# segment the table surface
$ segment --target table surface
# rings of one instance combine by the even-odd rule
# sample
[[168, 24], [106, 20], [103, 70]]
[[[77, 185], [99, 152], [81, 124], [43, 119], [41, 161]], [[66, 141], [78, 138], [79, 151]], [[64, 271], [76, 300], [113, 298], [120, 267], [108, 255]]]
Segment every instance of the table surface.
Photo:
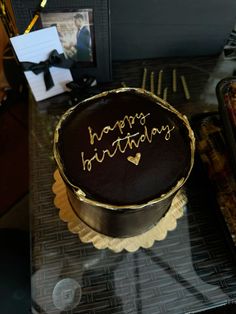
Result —
[[[56, 166], [52, 154], [52, 143], [54, 128], [61, 114], [70, 106], [67, 95], [61, 95], [39, 103], [30, 98], [30, 173], [31, 191], [30, 195], [31, 227], [32, 303], [32, 312], [37, 313], [146, 313], [193, 313], [236, 301], [236, 267], [234, 259], [216, 213], [218, 208], [207, 177], [201, 162], [197, 156], [191, 176], [185, 186], [188, 202], [182, 218], [178, 220], [177, 228], [169, 232], [165, 240], [155, 242], [151, 249], [140, 249], [134, 253], [114, 253], [108, 250], [97, 250], [90, 244], [81, 243], [80, 239], [69, 231], [66, 224], [60, 220], [57, 209], [54, 205], [54, 195], [52, 191], [53, 175]], [[214, 92], [215, 83], [232, 72], [232, 63], [222, 66], [221, 57], [202, 57], [198, 58], [146, 60], [113, 63], [113, 82], [101, 85], [102, 90], [120, 87], [122, 82], [129, 86], [140, 87], [144, 67], [148, 69], [147, 90], [149, 86], [149, 77], [152, 70], [155, 74], [155, 87], [159, 71], [163, 69], [163, 88], [168, 87], [168, 101], [180, 111], [186, 114], [190, 119], [203, 112], [213, 112], [217, 110], [217, 104]], [[191, 96], [190, 101], [185, 98], [180, 80], [180, 74], [185, 76]], [[171, 81], [173, 68], [177, 69], [177, 93], [172, 92]]]

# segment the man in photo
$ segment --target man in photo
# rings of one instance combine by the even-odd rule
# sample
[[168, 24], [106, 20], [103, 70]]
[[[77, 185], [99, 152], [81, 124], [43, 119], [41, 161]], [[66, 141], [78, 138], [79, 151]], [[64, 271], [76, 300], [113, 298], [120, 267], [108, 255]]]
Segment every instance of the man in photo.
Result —
[[87, 62], [91, 61], [91, 37], [90, 32], [88, 26], [85, 25], [84, 21], [84, 17], [81, 13], [77, 13], [74, 17], [75, 27], [76, 25], [77, 30], [76, 41], [77, 57], [77, 61], [86, 62], [87, 60]]

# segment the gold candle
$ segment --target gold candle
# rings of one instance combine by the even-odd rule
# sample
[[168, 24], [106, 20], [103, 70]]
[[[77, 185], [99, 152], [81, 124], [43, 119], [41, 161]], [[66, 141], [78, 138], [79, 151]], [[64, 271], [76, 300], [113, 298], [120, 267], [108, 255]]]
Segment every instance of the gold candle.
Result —
[[150, 77], [150, 90], [153, 94], [154, 92], [154, 73], [152, 70]]
[[144, 68], [142, 82], [142, 87], [140, 88], [145, 89], [146, 88], [146, 84], [147, 72], [147, 68]]
[[157, 91], [157, 95], [161, 96], [159, 95], [161, 95], [162, 83], [163, 70], [162, 69], [159, 71], [158, 78], [158, 82]]
[[176, 69], [173, 69], [172, 74], [172, 88], [173, 92], [176, 92], [177, 91], [177, 87], [176, 74]]
[[185, 77], [182, 75], [181, 74], [181, 78], [180, 76], [182, 84], [185, 96], [185, 97], [188, 101], [190, 99], [190, 95], [188, 87], [186, 81]]
[[163, 100], [166, 101], [167, 101], [167, 97], [168, 87], [165, 87], [163, 93]]

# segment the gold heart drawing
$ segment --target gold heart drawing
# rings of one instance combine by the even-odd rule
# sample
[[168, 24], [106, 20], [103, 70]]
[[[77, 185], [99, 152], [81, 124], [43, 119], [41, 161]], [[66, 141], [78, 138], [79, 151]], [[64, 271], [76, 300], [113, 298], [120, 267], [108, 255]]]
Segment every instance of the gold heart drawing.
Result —
[[135, 157], [129, 156], [128, 155], [127, 160], [136, 165], [138, 165], [140, 161], [141, 155], [141, 153], [136, 153]]

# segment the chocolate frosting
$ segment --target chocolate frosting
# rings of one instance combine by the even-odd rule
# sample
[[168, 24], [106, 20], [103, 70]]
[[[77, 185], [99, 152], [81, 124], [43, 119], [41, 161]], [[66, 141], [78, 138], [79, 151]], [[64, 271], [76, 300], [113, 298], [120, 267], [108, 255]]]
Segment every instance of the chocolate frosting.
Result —
[[[82, 190], [86, 197], [92, 200], [117, 206], [146, 203], [165, 194], [175, 186], [179, 180], [187, 176], [192, 165], [191, 137], [184, 121], [170, 106], [157, 98], [153, 99], [148, 93], [139, 92], [135, 89], [124, 89], [119, 92], [108, 93], [104, 96], [92, 98], [76, 106], [62, 120], [58, 129], [57, 150], [62, 168], [63, 175], [73, 187]], [[130, 146], [126, 143], [132, 139], [134, 143]], [[109, 150], [111, 157], [105, 152]], [[153, 129], [155, 134], [150, 136]], [[134, 142], [139, 145], [135, 147]], [[93, 158], [96, 154], [97, 158]]]

